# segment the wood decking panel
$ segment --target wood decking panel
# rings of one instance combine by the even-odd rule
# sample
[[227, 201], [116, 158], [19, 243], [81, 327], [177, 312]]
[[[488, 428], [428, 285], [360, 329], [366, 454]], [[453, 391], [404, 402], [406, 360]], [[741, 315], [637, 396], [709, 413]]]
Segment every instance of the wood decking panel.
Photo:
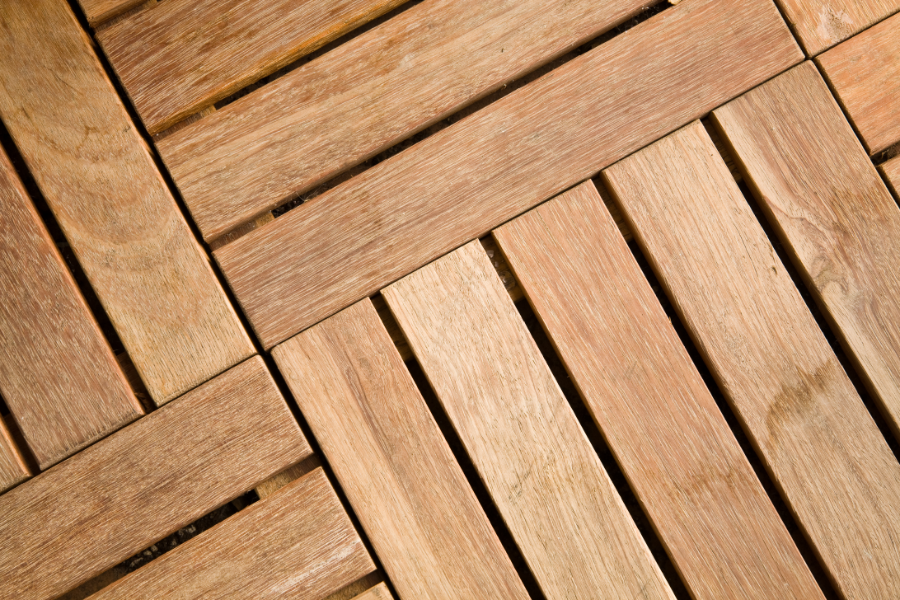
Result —
[[3, 416], [0, 416], [0, 494], [28, 478], [31, 474], [30, 471], [16, 445], [8, 428], [7, 427]]
[[787, 20], [791, 25], [808, 56], [814, 56], [866, 29], [879, 21], [900, 10], [900, 0], [777, 0]]

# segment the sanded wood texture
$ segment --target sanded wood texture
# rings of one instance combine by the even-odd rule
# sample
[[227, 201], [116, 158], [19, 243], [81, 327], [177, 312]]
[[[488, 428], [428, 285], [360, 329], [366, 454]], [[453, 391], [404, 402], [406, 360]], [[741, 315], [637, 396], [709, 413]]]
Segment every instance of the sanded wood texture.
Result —
[[822, 598], [821, 592], [654, 294], [592, 183], [587, 182], [493, 232], [572, 378], [694, 599], [749, 598]]
[[399, 595], [406, 600], [456, 598], [529, 598], [525, 590], [426, 405], [394, 347], [370, 300], [363, 300], [275, 348], [273, 354], [304, 415]]
[[900, 9], [900, 0], [776, 0], [786, 18], [792, 27], [808, 56], [814, 56], [860, 32], [892, 14]]
[[483, 109], [214, 253], [261, 342], [268, 348], [514, 216], [797, 62], [802, 56], [774, 5], [766, 0], [692, 0], [674, 6]]
[[31, 473], [16, 445], [2, 416], [0, 416], [0, 494], [29, 477]]
[[384, 583], [381, 583], [376, 586], [359, 595], [354, 597], [354, 600], [393, 600], [393, 597], [387, 587]]
[[152, 10], [145, 10], [99, 31], [97, 36], [149, 132], [155, 133], [244, 87], [401, 4], [407, 0], [175, 0], [167, 0]]
[[185, 600], [301, 598], [305, 600], [320, 600], [337, 590], [374, 570], [375, 566], [322, 470], [318, 469], [289, 485], [268, 499], [256, 503], [92, 596], [90, 600], [117, 600], [175, 598]]
[[141, 4], [146, 2], [146, 0], [78, 0], [79, 3], [88, 21], [92, 25], [96, 25], [136, 7]]
[[137, 418], [143, 411], [119, 368], [109, 347], [6, 155], [0, 149], [0, 391], [40, 468], [44, 469]]
[[38, 0], [0, 4], [0, 114], [155, 402], [162, 404], [250, 356], [254, 351], [248, 337], [120, 101], [65, 0]]
[[[631, 224], [634, 233], [693, 339], [785, 499], [843, 598], [895, 598], [900, 591], [900, 466], [867, 411], [702, 125], [696, 122], [603, 171]], [[761, 89], [776, 87], [781, 102], [796, 102], [780, 88], [810, 66], [805, 65]]]
[[577, 0], [561, 3], [556, 0], [505, 0], [486, 3], [476, 0], [428, 0], [325, 55], [159, 144], [160, 150], [205, 238], [212, 238], [373, 155], [449, 113], [626, 19], [646, 5], [646, 0]]
[[624, 598], [670, 598], [674, 597], [623, 503], [479, 242], [474, 241], [390, 286], [382, 292], [441, 403], [547, 600], [595, 597]]
[[50, 599], [80, 584], [243, 493], [270, 476], [305, 458], [311, 451], [262, 360], [256, 356], [25, 483], [0, 496], [0, 598]]

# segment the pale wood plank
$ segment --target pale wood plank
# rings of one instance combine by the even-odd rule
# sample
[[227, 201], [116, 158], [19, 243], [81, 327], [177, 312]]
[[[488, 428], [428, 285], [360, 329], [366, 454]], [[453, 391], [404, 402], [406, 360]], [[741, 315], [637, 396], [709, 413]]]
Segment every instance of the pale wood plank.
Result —
[[380, 583], [380, 584], [355, 597], [354, 600], [393, 600], [393, 597], [387, 587], [384, 583]]
[[0, 416], [0, 494], [28, 478], [31, 474], [29, 469], [19, 451], [2, 416]]
[[501, 227], [494, 234], [592, 415], [694, 599], [750, 598], [823, 598], [816, 583], [642, 273], [593, 184], [589, 181]]
[[767, 0], [691, 0], [670, 8], [495, 103], [217, 251], [215, 255], [261, 341], [268, 348], [458, 246], [477, 237], [611, 163], [797, 62], [802, 56], [775, 7]]
[[0, 597], [39, 599], [52, 598], [75, 587], [234, 498], [274, 474], [305, 458], [311, 451], [262, 360], [256, 356], [25, 483], [0, 497]]
[[5, 153], [0, 149], [0, 305], [0, 391], [27, 444], [42, 470], [139, 417], [143, 412], [77, 287]]
[[398, 594], [405, 599], [484, 598], [525, 598], [529, 597], [484, 513], [369, 300], [363, 300], [279, 346], [273, 352], [276, 361]]
[[388, 287], [383, 293], [443, 407], [547, 600], [596, 597], [623, 598], [673, 598], [672, 593], [608, 476], [480, 244], [476, 240]]
[[103, 22], [134, 8], [141, 4], [146, 2], [146, 0], [78, 0], [79, 3], [89, 23], [94, 26], [98, 25]]
[[[770, 474], [843, 598], [895, 598], [900, 591], [900, 466], [862, 402], [701, 124], [695, 123], [603, 171], [629, 219], [635, 235], [721, 389], [738, 416]], [[777, 88], [781, 103], [798, 100], [783, 92], [784, 83], [813, 67], [807, 64], [761, 88], [763, 95]], [[819, 138], [820, 149], [829, 142]]]
[[890, 160], [880, 167], [886, 178], [893, 189], [896, 198], [900, 198], [900, 155]]
[[860, 32], [892, 14], [900, 9], [900, 0], [776, 0], [808, 56], [814, 56]]
[[253, 354], [254, 348], [160, 175], [65, 0], [36, 0], [22, 3], [0, 2], [0, 115], [16, 143], [152, 397], [160, 405]]

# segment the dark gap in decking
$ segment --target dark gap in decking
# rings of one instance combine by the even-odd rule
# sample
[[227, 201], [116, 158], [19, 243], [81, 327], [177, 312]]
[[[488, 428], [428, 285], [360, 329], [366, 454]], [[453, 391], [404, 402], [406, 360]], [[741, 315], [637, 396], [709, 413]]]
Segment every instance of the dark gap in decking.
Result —
[[7, 428], [11, 437], [15, 447], [25, 464], [29, 472], [33, 476], [40, 473], [39, 464], [25, 440], [18, 424], [10, 413], [1, 396], [0, 403], [2, 403], [2, 409], [7, 411], [0, 416]]

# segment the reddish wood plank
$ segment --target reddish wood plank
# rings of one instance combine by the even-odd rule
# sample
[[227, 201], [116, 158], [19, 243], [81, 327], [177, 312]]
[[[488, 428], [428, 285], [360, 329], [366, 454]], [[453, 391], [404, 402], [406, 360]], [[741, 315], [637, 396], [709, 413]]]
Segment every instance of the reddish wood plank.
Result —
[[28, 478], [31, 474], [29, 469], [15, 444], [2, 416], [0, 416], [0, 494]]
[[836, 44], [860, 32], [892, 14], [900, 9], [900, 0], [776, 0], [792, 27], [808, 56], [814, 56]]
[[270, 476], [305, 458], [311, 451], [260, 357], [254, 357], [25, 483], [0, 497], [0, 598], [50, 599], [80, 584], [239, 495]]
[[[895, 598], [900, 590], [900, 466], [847, 377], [704, 128], [697, 122], [607, 169], [604, 174], [632, 224], [631, 228], [696, 344], [834, 584], [845, 598]], [[749, 93], [751, 97], [776, 91], [779, 104], [797, 101], [782, 86], [813, 67], [809, 63]], [[771, 136], [772, 126], [766, 125], [765, 134]]]
[[99, 24], [138, 6], [139, 5], [146, 2], [146, 0], [78, 0], [79, 3], [89, 23], [95, 26]]

